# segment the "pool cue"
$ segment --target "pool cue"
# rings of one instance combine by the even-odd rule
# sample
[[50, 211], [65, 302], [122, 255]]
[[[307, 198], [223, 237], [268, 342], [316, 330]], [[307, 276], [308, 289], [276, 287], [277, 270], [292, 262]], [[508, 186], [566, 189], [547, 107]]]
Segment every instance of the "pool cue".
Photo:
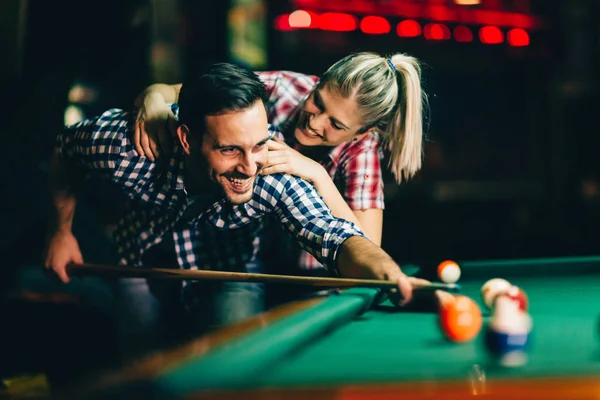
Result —
[[[74, 276], [106, 276], [118, 278], [174, 279], [179, 280], [210, 280], [221, 281], [254, 282], [303, 285], [317, 287], [343, 288], [358, 287], [381, 288], [397, 288], [397, 283], [390, 281], [362, 279], [340, 278], [307, 277], [299, 276], [250, 273], [204, 270], [189, 270], [162, 268], [152, 268], [86, 264], [68, 264], [67, 273]], [[415, 283], [412, 289], [423, 289], [459, 291], [461, 285], [432, 282], [427, 284]]]

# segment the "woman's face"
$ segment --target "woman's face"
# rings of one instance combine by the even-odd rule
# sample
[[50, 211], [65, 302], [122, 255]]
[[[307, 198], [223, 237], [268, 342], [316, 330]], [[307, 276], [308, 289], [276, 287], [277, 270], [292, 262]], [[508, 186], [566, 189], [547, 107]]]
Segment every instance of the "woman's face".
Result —
[[341, 143], [351, 140], [358, 135], [359, 131], [363, 127], [358, 107], [353, 98], [344, 98], [333, 93], [325, 87], [321, 87], [314, 90], [305, 102], [295, 130], [295, 137], [300, 144], [306, 146], [335, 146]]

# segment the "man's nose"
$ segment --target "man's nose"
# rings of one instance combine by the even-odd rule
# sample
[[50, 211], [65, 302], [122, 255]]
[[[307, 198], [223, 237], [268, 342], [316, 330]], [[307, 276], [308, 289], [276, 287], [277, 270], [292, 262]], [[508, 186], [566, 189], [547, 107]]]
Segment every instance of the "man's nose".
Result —
[[255, 154], [249, 153], [251, 154], [246, 154], [241, 157], [237, 167], [237, 171], [249, 177], [255, 176], [257, 174], [258, 170], [264, 163], [260, 164], [260, 159]]

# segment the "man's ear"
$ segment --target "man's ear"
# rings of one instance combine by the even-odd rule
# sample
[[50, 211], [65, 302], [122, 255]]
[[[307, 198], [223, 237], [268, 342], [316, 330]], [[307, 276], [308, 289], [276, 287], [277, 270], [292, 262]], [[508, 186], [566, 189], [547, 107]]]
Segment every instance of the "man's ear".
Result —
[[190, 139], [191, 139], [189, 129], [187, 125], [181, 124], [178, 127], [176, 132], [181, 145], [186, 155], [190, 156], [190, 148], [191, 150]]

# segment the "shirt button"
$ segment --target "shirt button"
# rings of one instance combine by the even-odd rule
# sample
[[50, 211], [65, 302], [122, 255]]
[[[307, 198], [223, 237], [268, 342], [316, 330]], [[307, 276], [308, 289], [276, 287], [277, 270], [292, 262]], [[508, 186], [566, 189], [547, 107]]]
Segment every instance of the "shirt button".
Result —
[[368, 179], [369, 177], [368, 173], [367, 175], [366, 173], [364, 176], [364, 179]]

